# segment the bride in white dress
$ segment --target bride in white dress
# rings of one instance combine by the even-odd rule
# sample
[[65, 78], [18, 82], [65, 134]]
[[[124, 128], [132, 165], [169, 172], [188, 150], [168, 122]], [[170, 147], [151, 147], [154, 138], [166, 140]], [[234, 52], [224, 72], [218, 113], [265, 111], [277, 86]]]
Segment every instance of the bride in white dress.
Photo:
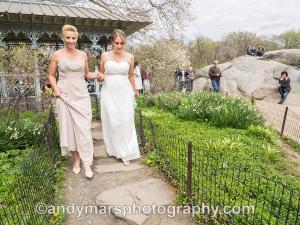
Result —
[[113, 50], [102, 54], [100, 61], [100, 76], [99, 81], [103, 81], [103, 85], [101, 89], [101, 116], [103, 137], [108, 155], [113, 156], [122, 160], [125, 166], [129, 166], [129, 160], [136, 159], [140, 157], [136, 132], [134, 121], [134, 98], [139, 94], [135, 87], [134, 68], [134, 57], [129, 53], [124, 50], [126, 39], [125, 33], [121, 30], [117, 29], [112, 34], [112, 42]]

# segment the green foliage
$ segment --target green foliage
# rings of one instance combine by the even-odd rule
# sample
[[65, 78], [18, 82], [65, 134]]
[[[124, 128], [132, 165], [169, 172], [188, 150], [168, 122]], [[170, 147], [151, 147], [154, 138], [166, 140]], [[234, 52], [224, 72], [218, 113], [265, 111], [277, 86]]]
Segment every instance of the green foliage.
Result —
[[283, 33], [278, 37], [281, 42], [282, 42], [283, 48], [291, 49], [295, 49], [300, 48], [300, 30], [296, 31], [295, 30], [291, 30]]
[[0, 200], [1, 198], [1, 193], [11, 190], [11, 186], [16, 180], [20, 171], [19, 170], [18, 166], [21, 162], [25, 160], [30, 150], [28, 149], [20, 151], [21, 150], [15, 149], [11, 149], [10, 151], [6, 152], [0, 152]]
[[41, 143], [44, 141], [42, 137], [43, 127], [46, 116], [43, 112], [38, 114], [32, 112], [28, 112], [20, 113], [19, 118], [16, 118], [11, 115], [7, 117], [4, 110], [0, 115], [0, 152], [7, 151], [11, 149], [24, 149], [30, 146]]
[[269, 51], [276, 50], [285, 45], [280, 46], [279, 43], [283, 41], [277, 36], [271, 37], [258, 36], [254, 33], [243, 31], [237, 32], [232, 32], [225, 36], [223, 40], [219, 41], [215, 41], [204, 37], [199, 38], [190, 42], [187, 47], [188, 49], [189, 58], [191, 62], [193, 67], [200, 68], [211, 64], [216, 58], [221, 62], [226, 62], [245, 54], [245, 48], [248, 46], [254, 46], [257, 48], [262, 45]]
[[189, 43], [188, 47], [188, 51], [189, 57], [194, 68], [200, 68], [210, 64], [215, 60], [216, 55], [218, 46], [218, 42], [216, 42], [207, 38], [198, 38], [198, 39]]
[[[43, 130], [45, 122], [49, 120], [48, 116], [44, 113], [25, 112], [14, 115], [2, 110], [0, 114], [0, 194], [0, 220], [5, 217], [6, 223], [13, 224], [19, 224], [21, 216], [23, 221], [35, 221], [38, 217], [32, 210], [38, 202], [53, 205], [58, 204], [63, 205], [63, 201], [61, 189], [64, 181], [64, 170], [61, 159], [58, 155], [54, 163], [49, 156], [49, 150], [45, 144], [45, 135]], [[64, 214], [56, 214], [54, 215], [45, 215], [40, 217], [46, 218], [49, 224], [63, 224]], [[51, 150], [54, 156], [58, 151], [58, 146], [53, 145]], [[5, 207], [6, 213], [5, 214], [1, 207]], [[50, 133], [45, 134], [50, 136]]]
[[17, 75], [32, 75], [34, 71], [34, 68], [37, 57], [38, 51], [32, 51], [32, 50], [29, 46], [23, 45], [18, 45], [20, 46], [15, 46], [0, 53], [1, 58], [0, 59], [2, 62], [0, 65], [2, 70], [3, 70], [8, 74], [12, 76]]
[[[291, 224], [294, 224], [298, 207], [300, 182], [293, 177], [276, 170], [278, 166], [282, 168], [286, 166], [281, 153], [275, 143], [277, 136], [269, 127], [257, 126], [250, 126], [246, 129], [224, 128], [217, 128], [206, 123], [194, 121], [188, 121], [179, 118], [173, 114], [157, 108], [143, 108], [146, 140], [154, 145], [155, 153], [150, 153], [147, 163], [157, 165], [164, 171], [174, 185], [178, 187], [177, 203], [186, 205], [189, 201], [186, 196], [187, 152], [187, 140], [193, 140], [192, 183], [194, 204], [202, 204], [216, 206], [255, 206], [255, 217], [249, 215], [254, 224], [270, 221], [275, 222], [278, 211], [282, 211], [279, 218], [284, 219], [289, 214]], [[220, 212], [215, 219], [208, 215], [197, 214], [197, 220], [211, 224], [248, 224], [244, 215], [227, 215]], [[154, 122], [154, 133], [150, 125], [150, 120]], [[290, 188], [294, 188], [295, 195], [291, 196]]]
[[101, 119], [100, 116], [100, 111], [98, 106], [96, 105], [98, 104], [93, 104], [92, 107], [92, 118], [96, 120], [100, 120]]
[[154, 166], [159, 160], [159, 155], [156, 151], [153, 151], [149, 152], [144, 160], [144, 163], [148, 165], [149, 166]]
[[[170, 133], [176, 136], [182, 141], [186, 142], [190, 140], [202, 150], [209, 154], [211, 153], [220, 157], [227, 157], [239, 158], [240, 162], [255, 162], [256, 165], [260, 164], [262, 168], [265, 162], [270, 162], [270, 164], [279, 159], [281, 155], [274, 142], [274, 138], [269, 136], [273, 133], [267, 128], [252, 127], [247, 129], [222, 128], [218, 128], [209, 124], [195, 121], [188, 121], [181, 119], [174, 115], [163, 110], [155, 108], [143, 108], [143, 115], [147, 118], [153, 119], [158, 126], [164, 127], [166, 133]], [[148, 130], [147, 136], [151, 135]], [[274, 137], [277, 137], [276, 133]]]
[[151, 81], [154, 86], [164, 91], [168, 91], [174, 88], [175, 83], [174, 80], [174, 72], [177, 67], [185, 66], [189, 66], [190, 64], [185, 46], [177, 40], [171, 39], [169, 40], [165, 40], [159, 41], [154, 44], [150, 45], [142, 45], [135, 49], [134, 54], [135, 58], [141, 63], [144, 68], [149, 67], [151, 74]]
[[291, 147], [296, 151], [299, 153], [300, 153], [300, 144], [292, 139], [286, 136], [283, 136], [283, 140]]
[[259, 139], [262, 139], [267, 140], [271, 143], [275, 144], [277, 137], [278, 139], [278, 134], [270, 127], [259, 126], [255, 126], [251, 125], [248, 129], [247, 132], [248, 134], [253, 136]]
[[[156, 107], [168, 110], [176, 115], [180, 118], [187, 120], [196, 120], [209, 123], [218, 127], [228, 127], [245, 129], [252, 125], [262, 125], [263, 121], [262, 117], [254, 107], [238, 98], [231, 98], [219, 95], [220, 94], [209, 92], [202, 92], [188, 95], [184, 94], [176, 93], [158, 94], [152, 97], [153, 99], [153, 103]], [[149, 103], [150, 101], [143, 100], [143, 103]]]

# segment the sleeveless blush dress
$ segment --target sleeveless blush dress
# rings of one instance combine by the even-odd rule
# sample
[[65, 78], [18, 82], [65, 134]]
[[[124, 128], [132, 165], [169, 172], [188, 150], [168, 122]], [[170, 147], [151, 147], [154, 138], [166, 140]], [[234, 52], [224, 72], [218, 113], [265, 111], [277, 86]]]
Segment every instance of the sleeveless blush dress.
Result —
[[93, 142], [91, 132], [91, 121], [92, 117], [91, 108], [91, 102], [84, 76], [85, 59], [73, 60], [63, 58], [58, 62], [59, 80], [57, 85], [61, 92], [61, 97], [56, 100], [59, 124], [60, 136], [60, 143], [62, 155], [71, 155], [69, 151], [78, 151], [83, 164], [88, 166], [92, 165], [93, 159]]

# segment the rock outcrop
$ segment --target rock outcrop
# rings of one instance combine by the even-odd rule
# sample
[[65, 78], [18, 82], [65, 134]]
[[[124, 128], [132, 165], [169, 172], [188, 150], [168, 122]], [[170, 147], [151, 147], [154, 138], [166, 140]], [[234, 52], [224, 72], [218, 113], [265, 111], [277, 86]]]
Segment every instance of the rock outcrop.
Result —
[[266, 53], [262, 58], [262, 59], [267, 60], [271, 60], [283, 63], [291, 66], [300, 67], [300, 49], [282, 49], [284, 50], [280, 50], [267, 52]]
[[[226, 92], [230, 95], [239, 96], [239, 95], [246, 96], [254, 96], [256, 99], [274, 102], [278, 102], [280, 97], [277, 91], [278, 81], [281, 71], [287, 71], [291, 80], [292, 90], [287, 99], [285, 104], [296, 105], [300, 105], [300, 69], [291, 65], [300, 65], [300, 50], [296, 49], [290, 50], [282, 50], [269, 52], [268, 51], [264, 57], [244, 56], [236, 58], [229, 62], [219, 65], [222, 72], [221, 85], [222, 92]], [[196, 80], [194, 80], [194, 91], [207, 90], [211, 88], [211, 82], [208, 76], [209, 65], [199, 70], [196, 70]]]

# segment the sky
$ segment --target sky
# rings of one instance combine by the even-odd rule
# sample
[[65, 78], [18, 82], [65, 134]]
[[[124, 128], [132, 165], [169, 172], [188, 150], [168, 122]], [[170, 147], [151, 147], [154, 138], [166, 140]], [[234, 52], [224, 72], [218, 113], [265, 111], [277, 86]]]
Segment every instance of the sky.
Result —
[[235, 31], [246, 31], [253, 32], [259, 35], [267, 35], [265, 36], [277, 35], [290, 29], [300, 30], [300, 0], [192, 0], [192, 15], [194, 18], [185, 31], [185, 38], [188, 40], [192, 40], [198, 37], [206, 37], [215, 40], [220, 40], [230, 32]]

